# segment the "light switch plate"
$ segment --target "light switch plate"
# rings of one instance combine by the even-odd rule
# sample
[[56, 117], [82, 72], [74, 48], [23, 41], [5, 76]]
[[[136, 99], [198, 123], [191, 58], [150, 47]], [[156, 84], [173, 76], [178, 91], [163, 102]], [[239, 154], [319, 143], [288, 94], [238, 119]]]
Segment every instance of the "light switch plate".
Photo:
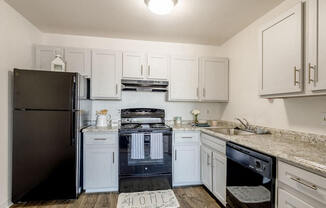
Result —
[[322, 125], [326, 125], [326, 112], [323, 112], [321, 115], [321, 119]]

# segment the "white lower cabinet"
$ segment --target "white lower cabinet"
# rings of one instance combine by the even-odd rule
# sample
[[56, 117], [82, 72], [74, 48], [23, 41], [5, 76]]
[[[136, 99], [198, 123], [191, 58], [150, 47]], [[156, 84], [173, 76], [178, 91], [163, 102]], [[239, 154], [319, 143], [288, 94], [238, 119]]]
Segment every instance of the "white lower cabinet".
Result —
[[279, 197], [278, 198], [278, 208], [313, 208], [315, 207], [311, 206], [300, 199], [294, 196], [282, 189], [279, 189], [278, 192]]
[[220, 153], [216, 152], [213, 152], [212, 173], [212, 192], [217, 199], [219, 199], [225, 206], [226, 200], [226, 157]]
[[212, 150], [204, 146], [201, 146], [201, 177], [202, 183], [209, 189], [211, 186], [212, 188], [212, 164], [211, 162]]
[[201, 184], [200, 177], [200, 155], [199, 146], [200, 148], [199, 139], [199, 132], [193, 133], [174, 133], [174, 142], [173, 165], [173, 186], [177, 186], [196, 185]]
[[283, 162], [278, 160], [278, 208], [326, 208], [326, 178], [323, 177], [302, 169]]
[[202, 134], [201, 139], [202, 146], [201, 147], [201, 176], [202, 184], [206, 186], [207, 189], [211, 191], [216, 198], [225, 206], [226, 204], [226, 157], [225, 152], [226, 146], [226, 142], [218, 138], [214, 137], [204, 134]]
[[87, 193], [99, 192], [103, 192], [118, 191], [118, 141], [117, 143], [118, 133], [109, 133], [105, 134], [101, 133], [84, 133], [84, 188]]

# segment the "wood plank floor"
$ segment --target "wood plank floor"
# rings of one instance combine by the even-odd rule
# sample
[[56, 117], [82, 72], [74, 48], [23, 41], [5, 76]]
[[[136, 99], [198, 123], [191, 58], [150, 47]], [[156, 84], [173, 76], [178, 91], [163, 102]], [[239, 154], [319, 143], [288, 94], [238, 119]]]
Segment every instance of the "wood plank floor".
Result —
[[[102, 194], [82, 194], [78, 200], [64, 201], [65, 202], [59, 201], [43, 202], [35, 203], [31, 203], [15, 205], [11, 206], [11, 208], [18, 208], [22, 207], [29, 208], [80, 208], [78, 207], [85, 208], [116, 208], [118, 197], [118, 193], [104, 193]], [[179, 202], [181, 208], [222, 208], [218, 204], [207, 192], [202, 186], [196, 186], [198, 187], [193, 187], [177, 188], [173, 190]]]

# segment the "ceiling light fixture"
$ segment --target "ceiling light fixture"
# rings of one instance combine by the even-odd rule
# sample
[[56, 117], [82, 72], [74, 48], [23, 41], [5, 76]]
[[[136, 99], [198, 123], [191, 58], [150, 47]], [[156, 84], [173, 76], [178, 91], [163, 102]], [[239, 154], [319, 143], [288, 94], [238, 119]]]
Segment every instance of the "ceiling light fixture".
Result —
[[144, 0], [145, 2], [145, 3], [149, 9], [151, 11], [156, 14], [160, 15], [164, 15], [170, 13], [174, 7], [177, 3], [177, 0]]

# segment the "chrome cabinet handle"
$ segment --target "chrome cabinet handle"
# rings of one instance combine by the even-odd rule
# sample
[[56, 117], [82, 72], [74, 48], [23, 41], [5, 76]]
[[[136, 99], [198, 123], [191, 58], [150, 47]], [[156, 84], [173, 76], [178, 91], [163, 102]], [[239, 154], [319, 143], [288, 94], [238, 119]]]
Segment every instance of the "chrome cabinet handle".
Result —
[[207, 89], [203, 88], [203, 96], [206, 97], [206, 90]]
[[184, 139], [190, 139], [194, 137], [192, 137], [180, 137]]
[[94, 138], [94, 140], [99, 141], [105, 141], [107, 139], [105, 138]]
[[175, 160], [177, 160], [177, 150], [175, 150]]
[[207, 154], [207, 164], [209, 167], [210, 163], [210, 156], [211, 155]]
[[148, 65], [148, 74], [150, 77], [151, 72], [150, 65]]
[[141, 65], [141, 75], [143, 75], [143, 65]]
[[317, 190], [318, 189], [316, 185], [311, 185], [304, 182], [301, 178], [297, 177], [290, 177], [290, 179], [298, 183], [314, 190]]
[[[297, 69], [296, 65], [294, 68], [294, 84], [295, 86], [301, 83], [299, 82], [301, 81], [297, 81], [297, 72], [300, 72], [300, 69]], [[300, 77], [299, 78], [300, 80]]]
[[113, 151], [113, 165], [115, 162], [115, 153]]
[[310, 63], [309, 62], [308, 71], [308, 83], [311, 84], [309, 83], [314, 82], [314, 79], [311, 79], [311, 70], [314, 70], [314, 75], [315, 73], [315, 65], [313, 65]]
[[199, 88], [197, 88], [196, 95], [197, 93], [197, 97], [199, 97]]
[[118, 84], [116, 84], [116, 96], [118, 93]]

